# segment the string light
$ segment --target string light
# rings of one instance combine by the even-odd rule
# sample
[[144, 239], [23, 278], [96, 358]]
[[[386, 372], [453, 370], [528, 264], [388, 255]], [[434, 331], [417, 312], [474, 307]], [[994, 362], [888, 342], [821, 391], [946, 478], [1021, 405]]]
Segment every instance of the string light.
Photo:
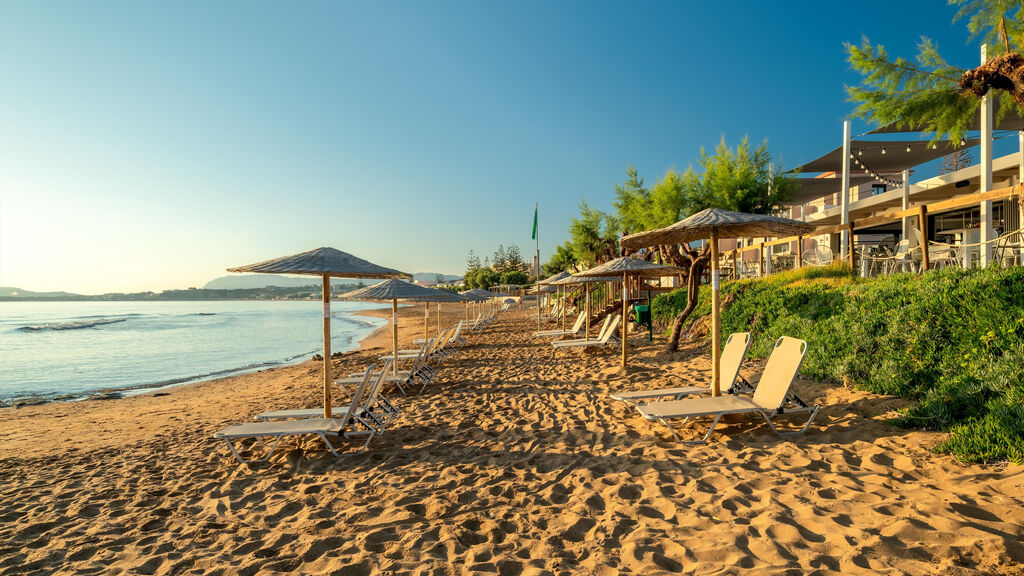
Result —
[[863, 148], [859, 148], [858, 151], [858, 155], [863, 155]]
[[884, 155], [886, 154], [886, 148], [883, 146], [881, 149], [881, 154]]
[[906, 152], [911, 152], [911, 145], [908, 144], [906, 148]]

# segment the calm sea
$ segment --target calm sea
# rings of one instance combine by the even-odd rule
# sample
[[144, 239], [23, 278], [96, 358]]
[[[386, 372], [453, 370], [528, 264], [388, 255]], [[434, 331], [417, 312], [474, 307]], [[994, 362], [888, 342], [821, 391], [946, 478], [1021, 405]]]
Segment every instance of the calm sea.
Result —
[[[303, 360], [322, 350], [322, 303], [310, 301], [214, 301], [198, 302], [0, 302], [0, 401], [29, 397], [53, 398], [82, 397], [101, 390], [118, 389], [124, 392], [200, 380]], [[375, 304], [332, 302], [332, 351], [354, 350], [362, 339], [387, 322], [383, 319], [356, 315], [350, 312], [381, 307]]]

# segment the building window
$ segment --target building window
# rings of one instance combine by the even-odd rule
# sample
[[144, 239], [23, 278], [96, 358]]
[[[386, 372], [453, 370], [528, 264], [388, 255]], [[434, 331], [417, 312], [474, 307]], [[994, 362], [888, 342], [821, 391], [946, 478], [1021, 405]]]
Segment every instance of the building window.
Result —
[[873, 184], [871, 194], [872, 196], [880, 194], [886, 192], [886, 184]]

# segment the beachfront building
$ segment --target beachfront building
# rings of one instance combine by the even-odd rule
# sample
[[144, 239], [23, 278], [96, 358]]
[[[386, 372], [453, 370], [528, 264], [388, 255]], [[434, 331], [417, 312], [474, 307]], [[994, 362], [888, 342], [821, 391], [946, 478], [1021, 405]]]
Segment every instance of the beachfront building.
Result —
[[[993, 127], [990, 112], [969, 128], [980, 132], [981, 137], [956, 142], [930, 142], [916, 134], [898, 139], [883, 139], [901, 130], [891, 125], [852, 139], [850, 121], [845, 122], [842, 145], [794, 170], [800, 191], [784, 205], [780, 215], [816, 224], [818, 232], [800, 239], [755, 239], [722, 243], [724, 273], [739, 277], [749, 277], [802, 266], [827, 264], [840, 258], [849, 261], [852, 246], [854, 265], [863, 276], [954, 265], [974, 268], [991, 264], [1024, 264], [1024, 245], [1020, 233], [1024, 220], [1020, 199], [1008, 190], [1024, 181], [1024, 119], [1012, 112]], [[915, 169], [957, 151], [971, 150], [980, 157], [978, 162], [942, 175], [914, 180]], [[1018, 151], [992, 159], [993, 133], [996, 139], [1015, 138]]]

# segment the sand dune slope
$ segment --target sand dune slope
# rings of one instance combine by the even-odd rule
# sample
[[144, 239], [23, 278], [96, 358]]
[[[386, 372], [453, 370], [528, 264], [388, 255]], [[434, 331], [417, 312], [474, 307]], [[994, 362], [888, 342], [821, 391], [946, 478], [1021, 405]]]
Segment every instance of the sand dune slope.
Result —
[[[803, 397], [825, 404], [819, 419], [806, 435], [782, 440], [752, 419], [723, 426], [706, 447], [675, 444], [666, 432], [606, 397], [610, 391], [706, 380], [709, 361], [694, 350], [667, 357], [641, 337], [634, 337], [635, 367], [618, 370], [616, 351], [564, 352], [526, 336], [536, 320], [511, 312], [470, 343], [459, 357], [445, 365], [439, 382], [420, 396], [398, 397], [404, 415], [363, 454], [334, 459], [313, 441], [283, 449], [267, 465], [241, 467], [211, 435], [222, 426], [271, 407], [316, 406], [318, 367], [311, 363], [183, 387], [168, 395], [0, 410], [0, 574], [547, 574], [733, 574], [750, 568], [763, 573], [823, 574], [1024, 574], [1024, 468], [968, 466], [928, 451], [942, 435], [891, 428], [880, 420], [898, 401], [802, 380], [795, 387]], [[382, 331], [357, 352], [336, 361], [338, 370], [357, 369], [382, 351], [387, 333]], [[403, 324], [416, 326], [415, 310], [405, 310]]]

